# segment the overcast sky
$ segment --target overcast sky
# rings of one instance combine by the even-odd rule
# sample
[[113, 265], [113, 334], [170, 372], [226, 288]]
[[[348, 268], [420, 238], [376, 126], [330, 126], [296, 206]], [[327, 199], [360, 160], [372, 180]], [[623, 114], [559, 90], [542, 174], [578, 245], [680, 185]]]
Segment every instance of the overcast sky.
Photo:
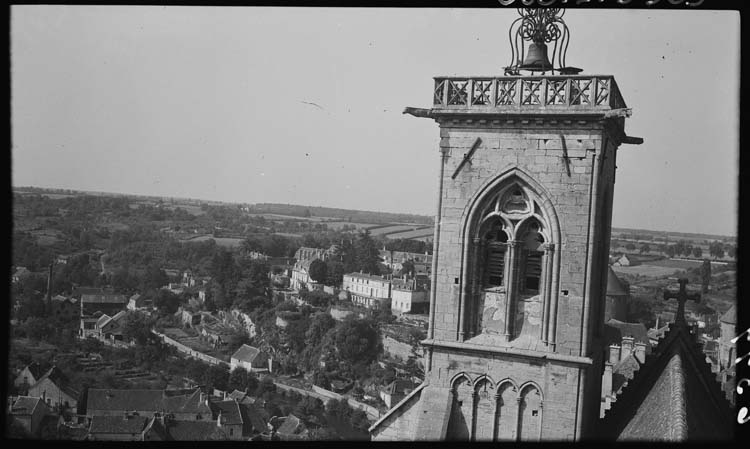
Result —
[[[439, 128], [434, 121], [401, 114], [405, 106], [431, 107], [434, 75], [500, 75], [510, 58], [507, 30], [518, 14], [512, 9], [216, 8], [205, 7], [83, 6], [13, 6], [11, 10], [12, 178], [13, 186], [35, 186], [207, 199], [243, 203], [274, 202], [434, 215], [437, 191]], [[619, 227], [735, 235], [738, 195], [739, 15], [736, 11], [598, 10], [572, 9], [564, 17], [572, 33], [566, 62], [591, 74], [613, 74], [633, 115], [626, 123], [627, 134], [645, 138], [645, 144], [620, 146], [612, 225]]]

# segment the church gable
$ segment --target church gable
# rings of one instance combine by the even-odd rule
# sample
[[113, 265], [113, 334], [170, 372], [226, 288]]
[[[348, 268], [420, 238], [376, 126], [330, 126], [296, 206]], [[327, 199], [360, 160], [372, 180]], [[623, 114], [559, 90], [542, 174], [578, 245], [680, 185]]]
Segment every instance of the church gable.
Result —
[[733, 418], [728, 403], [721, 394], [720, 387], [706, 362], [698, 344], [685, 323], [679, 322], [670, 325], [670, 330], [651, 355], [646, 358], [646, 362], [622, 391], [617, 401], [607, 413], [601, 425], [601, 437], [620, 441], [639, 440], [660, 441], [711, 440], [731, 438]]

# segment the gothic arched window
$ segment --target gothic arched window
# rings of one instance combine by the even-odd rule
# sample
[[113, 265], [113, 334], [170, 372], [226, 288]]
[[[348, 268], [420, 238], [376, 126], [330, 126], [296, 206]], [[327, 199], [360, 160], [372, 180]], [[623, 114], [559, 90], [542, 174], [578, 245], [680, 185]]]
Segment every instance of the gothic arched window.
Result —
[[460, 324], [463, 338], [471, 338], [479, 334], [503, 335], [507, 342], [523, 334], [533, 333], [542, 339], [546, 332], [539, 324], [543, 319], [541, 312], [549, 302], [554, 247], [551, 217], [547, 213], [551, 210], [542, 208], [543, 200], [523, 182], [512, 182], [488, 195], [488, 201], [481, 203], [481, 211], [475, 215], [469, 250], [467, 267], [465, 272], [469, 283], [466, 293], [469, 298], [464, 311], [467, 324]]

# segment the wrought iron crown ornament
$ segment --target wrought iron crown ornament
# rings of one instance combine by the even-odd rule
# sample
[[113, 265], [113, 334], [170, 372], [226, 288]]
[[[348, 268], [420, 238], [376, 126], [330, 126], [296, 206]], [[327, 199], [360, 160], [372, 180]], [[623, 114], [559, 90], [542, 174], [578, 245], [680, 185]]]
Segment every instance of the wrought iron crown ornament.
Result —
[[[565, 61], [569, 39], [569, 30], [562, 18], [565, 12], [563, 8], [517, 8], [520, 15], [512, 24], [509, 31], [509, 36], [512, 52], [510, 65], [504, 69], [506, 75], [520, 75], [520, 71], [541, 72], [548, 72], [562, 74], [578, 74], [582, 69], [567, 66]], [[551, 62], [546, 51], [548, 50], [547, 44], [554, 42]]]

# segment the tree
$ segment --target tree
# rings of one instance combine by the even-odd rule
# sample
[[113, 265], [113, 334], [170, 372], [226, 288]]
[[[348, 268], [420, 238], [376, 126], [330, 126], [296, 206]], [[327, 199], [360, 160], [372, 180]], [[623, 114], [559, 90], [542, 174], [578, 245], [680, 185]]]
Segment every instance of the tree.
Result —
[[168, 314], [172, 314], [176, 313], [178, 309], [180, 304], [179, 297], [173, 293], [166, 290], [160, 289], [157, 293], [154, 300], [154, 304], [162, 315]]
[[646, 243], [641, 246], [640, 251], [641, 254], [650, 252], [651, 249], [649, 245]]
[[310, 263], [309, 270], [309, 274], [310, 278], [316, 282], [321, 283], [325, 282], [327, 278], [327, 266], [325, 262], [319, 259], [315, 259]]
[[636, 249], [636, 247], [634, 243], [630, 242], [628, 242], [625, 246], [626, 249], [630, 251], [632, 251]]
[[711, 275], [711, 264], [709, 259], [704, 259], [701, 269], [702, 293], [707, 293], [710, 285]]
[[169, 278], [164, 270], [160, 268], [159, 264], [152, 263], [147, 267], [145, 275], [144, 275], [142, 288], [144, 291], [147, 290], [158, 289], [168, 284], [169, 282]]
[[675, 249], [674, 245], [667, 245], [664, 252], [667, 256], [667, 257], [671, 258], [675, 256]]
[[152, 335], [151, 331], [152, 323], [150, 319], [143, 313], [136, 311], [130, 311], [123, 317], [121, 326], [123, 335], [127, 340], [134, 340], [139, 345], [145, 345], [152, 340]]
[[336, 321], [327, 313], [320, 313], [313, 316], [305, 333], [305, 343], [307, 347], [312, 347], [318, 345], [323, 341], [324, 337], [329, 331], [335, 327]]
[[203, 380], [209, 390], [213, 389], [226, 390], [228, 385], [229, 377], [229, 370], [225, 366], [217, 365], [211, 365], [204, 371]]
[[344, 266], [342, 262], [330, 260], [326, 262], [327, 268], [327, 277], [325, 283], [327, 285], [336, 287], [340, 286], [343, 280], [343, 276], [345, 273]]
[[337, 352], [343, 362], [353, 364], [359, 362], [363, 362], [368, 363], [377, 357], [380, 347], [379, 337], [377, 328], [373, 321], [368, 319], [358, 319], [349, 317], [337, 327], [333, 338]]
[[709, 244], [709, 254], [714, 257], [714, 259], [724, 258], [724, 248], [723, 244], [719, 241], [714, 241]]
[[353, 271], [361, 271], [368, 273], [378, 274], [380, 270], [378, 265], [380, 260], [379, 251], [368, 230], [365, 230], [359, 234], [355, 246], [356, 255], [355, 258], [356, 269]]
[[413, 274], [415, 272], [415, 268], [414, 263], [412, 260], [407, 260], [402, 263], [402, 267], [399, 273], [400, 276]]
[[693, 255], [695, 258], [699, 258], [702, 257], [702, 249], [701, 247], [696, 245], [693, 249]]

